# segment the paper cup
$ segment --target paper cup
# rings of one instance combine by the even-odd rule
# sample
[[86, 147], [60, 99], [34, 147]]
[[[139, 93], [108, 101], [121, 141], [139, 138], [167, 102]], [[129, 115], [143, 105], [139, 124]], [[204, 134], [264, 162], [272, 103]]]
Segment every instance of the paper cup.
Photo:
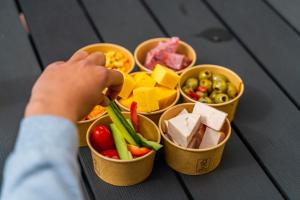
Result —
[[125, 72], [125, 73], [129, 73], [132, 71], [133, 71], [135, 65], [134, 58], [130, 51], [125, 48], [121, 46], [116, 44], [106, 43], [95, 43], [97, 44], [92, 44], [84, 47], [80, 49], [79, 48], [79, 52], [81, 50], [85, 51], [89, 53], [100, 52], [105, 53], [109, 51], [113, 51], [120, 52], [126, 56], [129, 60], [129, 64], [130, 63], [128, 68]]
[[174, 170], [184, 174], [191, 175], [197, 175], [204, 174], [210, 172], [216, 168], [219, 164], [221, 160], [223, 152], [224, 147], [230, 137], [231, 133], [231, 128], [229, 120], [227, 119], [221, 130], [226, 136], [224, 140], [219, 144], [214, 147], [205, 149], [196, 149], [184, 148], [174, 143], [165, 135], [166, 129], [165, 121], [178, 115], [184, 108], [191, 112], [192, 112], [195, 103], [185, 103], [183, 104], [179, 104], [171, 108], [164, 113], [161, 117], [159, 123], [159, 128], [163, 139], [164, 147], [165, 158], [168, 165]]
[[77, 125], [79, 137], [79, 146], [82, 147], [87, 146], [86, 138], [86, 134], [88, 129], [95, 120], [102, 116], [106, 114], [106, 111], [104, 112], [100, 115], [94, 118], [87, 120], [82, 120], [77, 122]]
[[[134, 56], [136, 63], [142, 72], [143, 71], [151, 71], [151, 70], [145, 67], [144, 64], [146, 57], [147, 53], [156, 46], [157, 46], [159, 42], [165, 41], [171, 39], [169, 38], [154, 38], [145, 41], [137, 46], [134, 52]], [[195, 52], [193, 48], [188, 44], [182, 41], [181, 40], [177, 51], [177, 52], [185, 55], [193, 61], [190, 64], [190, 65], [183, 69], [175, 72], [179, 74], [185, 70], [186, 69], [191, 67], [195, 64], [197, 57]]]
[[[90, 149], [93, 162], [94, 170], [97, 176], [107, 183], [118, 186], [127, 186], [137, 184], [145, 180], [151, 173], [153, 166], [156, 152], [152, 151], [144, 156], [130, 160], [119, 160], [106, 157], [100, 154], [92, 147], [89, 139], [91, 131], [98, 125], [108, 125], [112, 122], [109, 116], [105, 115], [96, 120], [93, 124], [89, 127], [86, 139], [88, 146]], [[159, 129], [151, 120], [144, 116], [138, 115], [139, 119], [140, 131], [146, 139], [153, 141], [160, 142], [161, 137], [159, 133]], [[123, 112], [124, 116], [129, 118], [131, 114], [127, 112]]]
[[[180, 97], [180, 94], [178, 86], [177, 88], [177, 92], [176, 96], [172, 102], [166, 107], [162, 109], [156, 111], [150, 112], [138, 112], [138, 113], [148, 117], [149, 118], [156, 124], [159, 122], [159, 119], [163, 112], [165, 111], [176, 104], [178, 101]], [[116, 98], [116, 104], [122, 109], [120, 110], [126, 111], [130, 111], [130, 108], [127, 107], [122, 104]], [[141, 72], [133, 72], [135, 73], [131, 73], [132, 76]], [[151, 75], [151, 72], [147, 72], [147, 74]]]
[[182, 89], [182, 87], [187, 79], [191, 77], [199, 78], [198, 77], [198, 73], [203, 70], [208, 70], [212, 72], [218, 73], [226, 76], [228, 79], [238, 90], [239, 91], [237, 96], [229, 101], [223, 103], [215, 104], [208, 104], [208, 105], [227, 113], [228, 113], [228, 118], [230, 122], [234, 119], [235, 114], [236, 110], [239, 100], [242, 95], [244, 91], [244, 86], [243, 82], [239, 76], [234, 72], [227, 68], [216, 65], [205, 64], [203, 65], [198, 65], [184, 71], [181, 75], [179, 83], [179, 88], [180, 92], [183, 97], [184, 102], [197, 102], [188, 96]]

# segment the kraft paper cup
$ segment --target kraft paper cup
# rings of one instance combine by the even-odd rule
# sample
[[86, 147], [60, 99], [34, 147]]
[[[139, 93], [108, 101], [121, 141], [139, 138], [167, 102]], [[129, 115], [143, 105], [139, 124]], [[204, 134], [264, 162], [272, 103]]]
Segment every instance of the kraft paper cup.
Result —
[[[165, 41], [171, 39], [169, 38], [154, 38], [145, 41], [137, 46], [134, 52], [134, 57], [137, 65], [140, 69], [142, 71], [151, 71], [151, 70], [145, 67], [144, 64], [146, 57], [147, 53], [156, 46], [157, 46], [159, 42]], [[193, 61], [190, 64], [190, 65], [183, 69], [175, 72], [179, 74], [183, 72], [184, 70], [189, 68], [193, 66], [195, 63], [197, 59], [197, 57], [194, 49], [188, 44], [182, 41], [180, 41], [179, 46], [177, 52], [185, 55]]]
[[[91, 145], [90, 140], [90, 136], [91, 132], [96, 126], [101, 125], [108, 125], [112, 122], [109, 116], [105, 115], [96, 120], [89, 128], [86, 138], [88, 146], [90, 149], [93, 162], [94, 170], [97, 176], [107, 183], [118, 186], [127, 186], [137, 184], [143, 181], [151, 174], [154, 162], [156, 152], [152, 151], [144, 156], [130, 160], [119, 160], [106, 157], [97, 152]], [[138, 114], [139, 120], [139, 124], [141, 132], [146, 139], [153, 141], [160, 142], [161, 138], [158, 127], [149, 119], [146, 117]], [[126, 117], [130, 118], [130, 113], [126, 112], [122, 112]]]
[[86, 134], [88, 129], [95, 120], [102, 116], [106, 114], [106, 111], [104, 112], [100, 115], [94, 118], [87, 120], [82, 120], [77, 122], [77, 125], [79, 137], [79, 146], [82, 147], [87, 146], [86, 138]]
[[[171, 107], [175, 105], [178, 101], [180, 97], [180, 94], [178, 86], [177, 87], [177, 92], [176, 96], [172, 102], [166, 107], [162, 109], [156, 110], [158, 111], [148, 112], [138, 112], [138, 113], [148, 117], [149, 118], [156, 124], [158, 124], [160, 116], [161, 116], [163, 112], [164, 112]], [[127, 107], [122, 104], [118, 101], [119, 97], [115, 102], [121, 109], [121, 110], [126, 111], [130, 111], [130, 108]], [[139, 72], [135, 72], [130, 74], [132, 76], [133, 76], [138, 73], [141, 73]], [[147, 74], [151, 75], [151, 72], [147, 72]]]
[[126, 56], [129, 60], [129, 64], [130, 62], [128, 69], [126, 69], [125, 73], [129, 73], [132, 71], [133, 71], [135, 65], [134, 58], [131, 52], [125, 48], [119, 45], [110, 43], [95, 43], [97, 44], [92, 44], [84, 47], [78, 50], [78, 51], [82, 50], [87, 52], [89, 53], [100, 52], [105, 53], [109, 51], [115, 51], [120, 52]]
[[236, 73], [229, 69], [221, 66], [208, 64], [203, 64], [205, 65], [198, 65], [184, 71], [181, 75], [179, 83], [179, 88], [180, 92], [183, 97], [184, 102], [197, 102], [188, 96], [182, 89], [182, 87], [187, 79], [191, 77], [199, 78], [198, 77], [198, 73], [203, 70], [208, 70], [214, 73], [218, 73], [226, 76], [228, 79], [237, 89], [239, 91], [237, 96], [229, 101], [227, 102], [216, 104], [208, 104], [208, 105], [227, 113], [228, 113], [228, 118], [230, 122], [233, 121], [238, 103], [240, 98], [242, 95], [244, 91], [244, 85], [242, 80]]
[[191, 175], [199, 175], [204, 174], [210, 172], [216, 168], [220, 163], [225, 145], [230, 137], [231, 133], [231, 128], [229, 120], [227, 119], [221, 130], [226, 136], [224, 140], [220, 143], [214, 147], [205, 149], [197, 149], [185, 148], [175, 144], [165, 135], [166, 131], [166, 126], [164, 121], [174, 117], [178, 115], [184, 108], [191, 112], [192, 112], [195, 103], [185, 103], [183, 104], [179, 104], [171, 108], [164, 113], [161, 117], [159, 123], [159, 128], [163, 139], [164, 147], [165, 159], [168, 165], [174, 170], [184, 174]]

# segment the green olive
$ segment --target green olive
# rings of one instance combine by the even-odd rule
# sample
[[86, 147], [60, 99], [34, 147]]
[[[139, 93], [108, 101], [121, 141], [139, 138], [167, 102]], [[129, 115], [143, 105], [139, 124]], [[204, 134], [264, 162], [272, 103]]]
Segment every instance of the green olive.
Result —
[[188, 78], [185, 83], [185, 85], [193, 89], [194, 91], [198, 86], [198, 80], [195, 78]]
[[229, 99], [228, 95], [227, 95], [223, 93], [219, 93], [218, 95], [217, 93], [214, 99], [214, 102], [217, 103], [223, 103], [227, 101], [229, 101]]
[[202, 71], [201, 70], [198, 76], [199, 80], [206, 79], [211, 79], [212, 75], [212, 73], [210, 71], [206, 70]]
[[218, 93], [222, 93], [226, 91], [227, 89], [227, 83], [223, 80], [220, 79], [220, 80], [213, 81], [213, 85], [212, 86], [213, 90], [217, 91]]
[[218, 92], [214, 90], [210, 93], [209, 97], [214, 101], [215, 97], [218, 93]]
[[202, 86], [206, 87], [208, 92], [210, 92], [212, 89], [212, 81], [208, 79], [204, 79], [200, 80], [200, 86]]
[[237, 90], [233, 84], [231, 83], [227, 83], [227, 93], [230, 98], [234, 98], [237, 94]]
[[222, 80], [226, 82], [227, 80], [226, 76], [222, 75], [223, 74], [213, 73], [212, 76], [212, 81]]
[[182, 87], [183, 92], [187, 94], [189, 94], [190, 91], [193, 91], [193, 89], [186, 85]]
[[214, 102], [208, 97], [202, 97], [197, 101], [204, 103], [207, 103], [210, 104]]
[[196, 94], [200, 97], [207, 97], [208, 96], [207, 92], [205, 92], [197, 91]]

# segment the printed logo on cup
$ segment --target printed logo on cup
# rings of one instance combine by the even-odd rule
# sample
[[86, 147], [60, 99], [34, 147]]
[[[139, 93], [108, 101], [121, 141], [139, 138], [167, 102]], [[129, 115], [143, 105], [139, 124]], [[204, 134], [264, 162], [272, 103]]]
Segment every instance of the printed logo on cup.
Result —
[[205, 159], [199, 159], [197, 162], [196, 170], [197, 172], [198, 173], [202, 171], [204, 171], [208, 169], [209, 168], [210, 160], [209, 158]]

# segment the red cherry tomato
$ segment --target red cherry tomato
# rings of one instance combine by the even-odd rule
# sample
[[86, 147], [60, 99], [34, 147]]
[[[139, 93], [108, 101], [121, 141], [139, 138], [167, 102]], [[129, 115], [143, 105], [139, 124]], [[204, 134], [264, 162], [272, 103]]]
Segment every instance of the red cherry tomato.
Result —
[[111, 133], [109, 129], [104, 125], [100, 125], [93, 129], [92, 132], [90, 136], [90, 140], [93, 147], [94, 148], [99, 152], [110, 149], [114, 149], [115, 147], [113, 138]]
[[199, 91], [204, 93], [207, 92], [208, 88], [204, 86], [200, 86], [196, 89]]
[[138, 157], [142, 156], [150, 152], [151, 150], [145, 147], [139, 147], [132, 145], [128, 144], [128, 149], [132, 154], [133, 156]]
[[119, 157], [118, 153], [116, 149], [110, 149], [108, 150], [102, 151], [101, 154], [105, 156], [110, 158], [119, 159]]

